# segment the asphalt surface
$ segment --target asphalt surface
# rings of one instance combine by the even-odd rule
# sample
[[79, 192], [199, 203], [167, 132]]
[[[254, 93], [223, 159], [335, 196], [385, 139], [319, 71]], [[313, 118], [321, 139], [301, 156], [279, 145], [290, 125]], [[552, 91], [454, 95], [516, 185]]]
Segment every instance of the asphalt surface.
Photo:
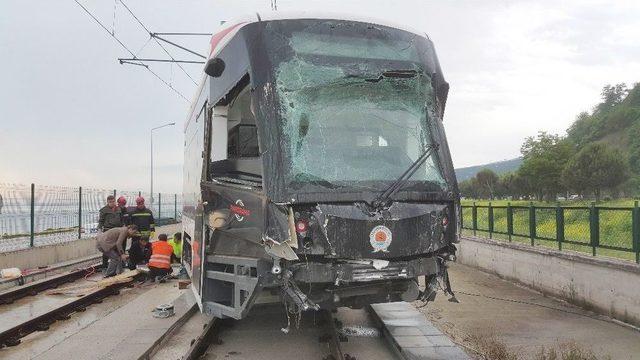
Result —
[[561, 301], [553, 299], [495, 276], [461, 264], [453, 264], [450, 270], [452, 287], [460, 303], [449, 302], [447, 298], [440, 293], [434, 302], [421, 309], [434, 324], [455, 341], [471, 348], [480, 349], [483, 343], [493, 342], [495, 346], [503, 345], [510, 353], [516, 355], [521, 359], [535, 359], [541, 349], [568, 349], [571, 343], [586, 351], [592, 351], [598, 358], [625, 359], [638, 359], [640, 355], [640, 332], [636, 329]]

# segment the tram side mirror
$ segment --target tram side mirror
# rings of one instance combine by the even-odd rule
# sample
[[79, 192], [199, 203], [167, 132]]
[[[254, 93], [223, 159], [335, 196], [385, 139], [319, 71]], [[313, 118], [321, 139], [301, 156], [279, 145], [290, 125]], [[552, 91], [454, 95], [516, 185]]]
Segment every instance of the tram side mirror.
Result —
[[206, 74], [215, 78], [220, 77], [224, 71], [225, 69], [225, 63], [222, 59], [218, 58], [212, 58], [207, 61], [207, 62], [205, 66], [205, 70], [204, 70]]

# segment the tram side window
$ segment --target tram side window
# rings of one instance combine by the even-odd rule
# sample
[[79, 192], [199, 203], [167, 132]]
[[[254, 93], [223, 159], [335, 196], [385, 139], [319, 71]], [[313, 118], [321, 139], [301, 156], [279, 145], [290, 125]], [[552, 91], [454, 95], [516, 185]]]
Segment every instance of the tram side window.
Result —
[[228, 135], [227, 147], [228, 159], [254, 158], [260, 155], [258, 138], [255, 117], [251, 110], [251, 101], [249, 88], [247, 85], [229, 105], [227, 117]]

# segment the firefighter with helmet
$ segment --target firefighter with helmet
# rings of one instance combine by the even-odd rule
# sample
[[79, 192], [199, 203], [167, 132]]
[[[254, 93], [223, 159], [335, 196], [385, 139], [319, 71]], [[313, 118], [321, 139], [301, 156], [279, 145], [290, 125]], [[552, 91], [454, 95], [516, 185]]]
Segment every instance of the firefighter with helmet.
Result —
[[127, 201], [125, 197], [124, 196], [120, 196], [117, 200], [117, 204], [120, 210], [121, 222], [124, 225], [129, 225], [129, 218], [128, 209], [126, 205]]
[[136, 197], [136, 205], [128, 214], [128, 223], [130, 224], [137, 225], [138, 231], [134, 237], [132, 237], [132, 242], [136, 242], [143, 236], [147, 236], [152, 239], [155, 234], [155, 222], [152, 211], [145, 206], [145, 200], [142, 196]]

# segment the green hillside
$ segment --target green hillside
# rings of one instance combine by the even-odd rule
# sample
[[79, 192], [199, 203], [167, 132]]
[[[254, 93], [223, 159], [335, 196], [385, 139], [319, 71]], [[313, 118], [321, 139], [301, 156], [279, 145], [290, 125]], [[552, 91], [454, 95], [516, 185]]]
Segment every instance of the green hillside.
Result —
[[480, 171], [484, 169], [489, 169], [493, 171], [499, 175], [507, 173], [514, 172], [519, 168], [522, 163], [522, 159], [520, 158], [513, 159], [495, 162], [482, 165], [461, 168], [455, 169], [455, 171], [458, 182], [461, 182], [473, 178]]
[[601, 92], [602, 100], [589, 112], [581, 112], [567, 131], [566, 136], [558, 135], [540, 131], [534, 136], [527, 137], [521, 147], [522, 158], [509, 161], [461, 169], [456, 170], [462, 196], [470, 198], [490, 198], [533, 199], [551, 201], [561, 197], [575, 197], [595, 200], [640, 197], [640, 82], [630, 89], [624, 84], [606, 85]]
[[579, 149], [591, 143], [602, 143], [619, 150], [626, 156], [633, 173], [640, 174], [640, 82], [631, 89], [627, 91], [624, 85], [608, 86], [602, 90], [603, 102], [597, 105], [591, 113], [584, 112], [578, 115], [576, 120], [567, 131], [568, 137]]

